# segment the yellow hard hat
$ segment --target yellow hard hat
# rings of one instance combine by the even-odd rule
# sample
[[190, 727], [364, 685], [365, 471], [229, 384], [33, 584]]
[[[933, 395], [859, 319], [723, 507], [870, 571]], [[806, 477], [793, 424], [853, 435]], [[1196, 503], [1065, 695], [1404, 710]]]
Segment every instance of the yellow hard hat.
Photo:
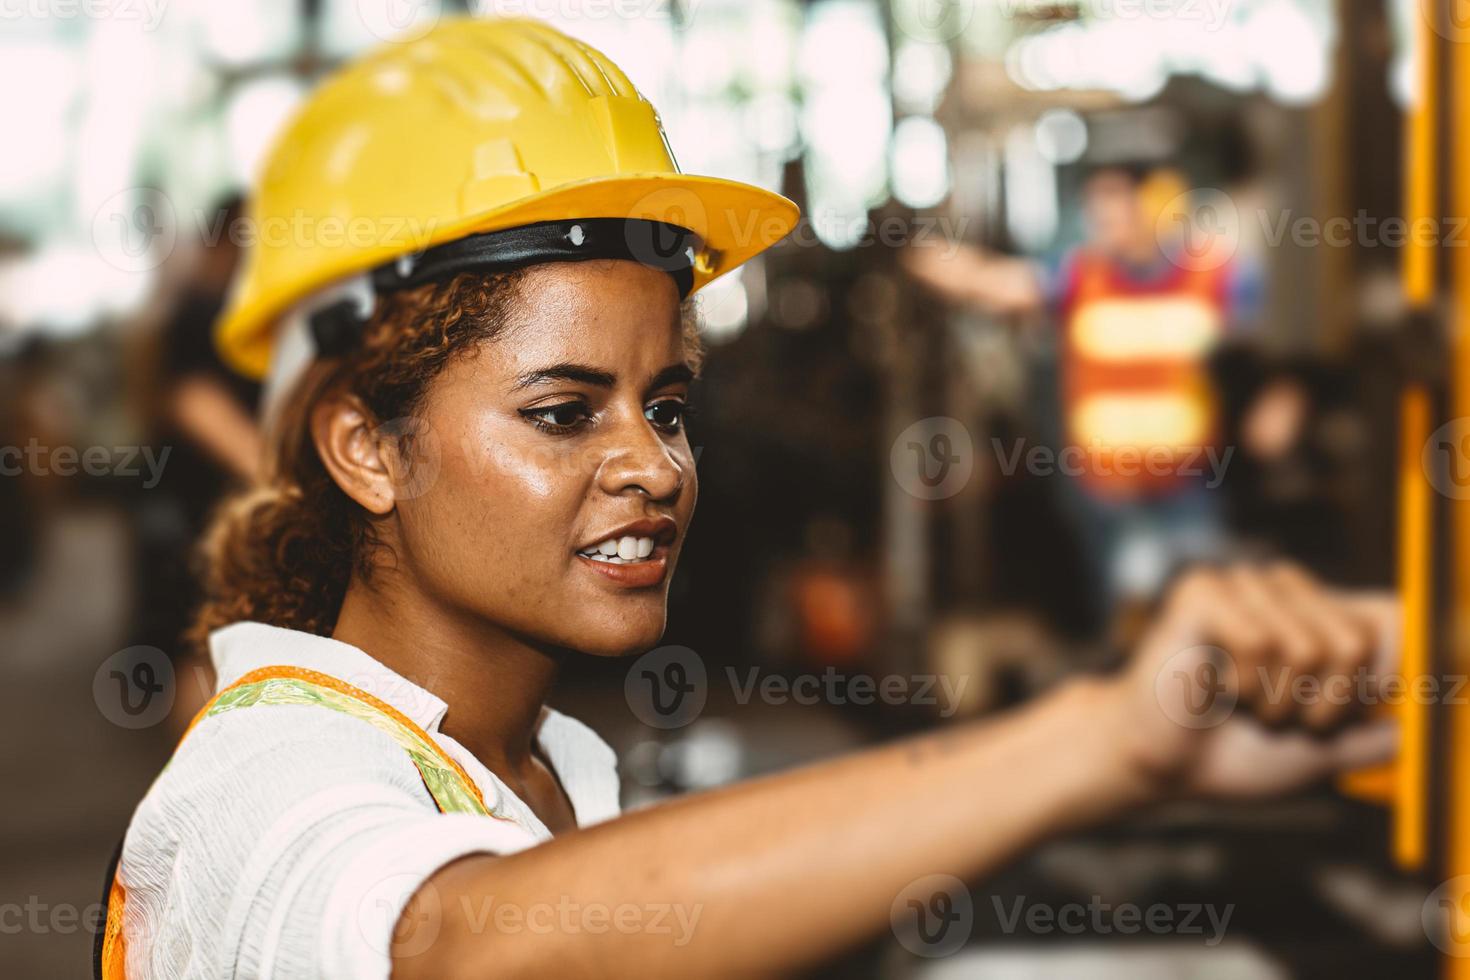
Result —
[[[447, 19], [416, 40], [384, 46], [343, 69], [319, 87], [277, 139], [247, 207], [255, 232], [216, 335], [222, 355], [239, 372], [258, 379], [267, 373], [278, 320], [287, 309], [345, 277], [405, 264], [472, 236], [583, 219], [616, 219], [688, 230], [688, 264], [680, 291], [689, 294], [779, 241], [794, 227], [800, 212], [793, 201], [746, 183], [680, 173], [655, 110], [605, 55], [539, 21], [510, 19]], [[582, 226], [557, 226], [562, 239], [581, 245], [586, 235]]]

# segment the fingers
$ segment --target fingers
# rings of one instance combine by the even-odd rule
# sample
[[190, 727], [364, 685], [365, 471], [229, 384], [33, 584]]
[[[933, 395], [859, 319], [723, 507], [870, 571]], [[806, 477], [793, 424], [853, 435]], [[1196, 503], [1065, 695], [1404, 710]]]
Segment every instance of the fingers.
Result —
[[1399, 741], [1399, 728], [1393, 721], [1385, 721], [1353, 727], [1336, 736], [1329, 744], [1329, 770], [1325, 775], [1378, 765], [1392, 760], [1397, 752]]
[[1226, 655], [1225, 682], [1243, 707], [1271, 726], [1300, 725], [1319, 732], [1336, 728], [1359, 713], [1364, 700], [1374, 697], [1374, 679], [1390, 658], [1396, 636], [1396, 601], [1381, 595], [1350, 595], [1327, 589], [1299, 567], [1284, 565], [1199, 570], [1188, 574], [1171, 596], [1164, 618], [1177, 643], [1189, 642], [1219, 647]]
[[1398, 727], [1391, 719], [1356, 725], [1330, 736], [1298, 730], [1272, 731], [1244, 718], [1224, 727], [1192, 772], [1195, 791], [1207, 796], [1234, 797], [1259, 797], [1277, 795], [1340, 773], [1383, 763], [1393, 758], [1398, 746]]
[[1293, 685], [1301, 677], [1314, 674], [1321, 680], [1322, 696], [1301, 705], [1301, 720], [1308, 727], [1319, 730], [1329, 729], [1354, 713], [1353, 696], [1370, 697], [1374, 694], [1372, 660], [1378, 644], [1375, 627], [1339, 595], [1330, 593], [1297, 566], [1281, 565], [1268, 570], [1266, 577], [1279, 588], [1280, 605], [1295, 613], [1296, 620], [1309, 635], [1308, 647], [1288, 664]]
[[1373, 671], [1376, 676], [1383, 677], [1397, 673], [1400, 669], [1400, 646], [1403, 609], [1396, 595], [1380, 592], [1352, 592], [1341, 595], [1341, 601], [1364, 623], [1376, 647], [1372, 655]]

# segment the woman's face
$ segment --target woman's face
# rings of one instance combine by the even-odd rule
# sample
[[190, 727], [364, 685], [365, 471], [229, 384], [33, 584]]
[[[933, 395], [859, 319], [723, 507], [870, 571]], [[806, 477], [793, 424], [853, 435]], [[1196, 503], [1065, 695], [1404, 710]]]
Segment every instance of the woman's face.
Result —
[[506, 328], [471, 356], [456, 359], [430, 387], [417, 423], [423, 432], [412, 490], [396, 504], [395, 552], [433, 599], [531, 639], [608, 657], [641, 651], [657, 643], [665, 625], [668, 586], [696, 500], [697, 482], [683, 415], [692, 373], [681, 326], [678, 291], [669, 275], [625, 260], [536, 265], [525, 273]]

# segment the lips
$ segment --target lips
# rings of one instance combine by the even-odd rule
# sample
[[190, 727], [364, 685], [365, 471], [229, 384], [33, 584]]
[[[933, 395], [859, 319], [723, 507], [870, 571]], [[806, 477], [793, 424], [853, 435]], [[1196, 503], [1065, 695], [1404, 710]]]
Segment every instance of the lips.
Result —
[[677, 525], [670, 517], [638, 520], [600, 534], [577, 550], [578, 561], [607, 580], [628, 587], [647, 587], [660, 583], [667, 573], [669, 546], [677, 536]]

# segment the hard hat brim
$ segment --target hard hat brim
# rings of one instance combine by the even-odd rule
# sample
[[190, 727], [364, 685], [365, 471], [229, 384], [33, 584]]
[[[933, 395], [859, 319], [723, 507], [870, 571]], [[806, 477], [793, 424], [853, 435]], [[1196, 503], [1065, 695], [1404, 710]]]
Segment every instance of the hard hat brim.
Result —
[[[373, 247], [344, 251], [341, 260], [328, 269], [334, 279], [351, 277], [402, 256], [470, 235], [544, 221], [584, 218], [638, 218], [678, 225], [696, 233], [705, 245], [695, 265], [692, 293], [780, 241], [796, 226], [800, 212], [796, 204], [783, 196], [746, 183], [719, 178], [662, 172], [598, 177], [565, 184], [517, 199], [503, 206], [446, 222], [427, 221], [413, 232], [413, 243], [406, 248], [402, 238]], [[273, 336], [280, 316], [315, 290], [289, 283], [274, 290], [238, 288], [217, 326], [216, 343], [225, 362], [244, 376], [263, 379], [269, 367]], [[250, 280], [249, 255], [242, 283]]]

